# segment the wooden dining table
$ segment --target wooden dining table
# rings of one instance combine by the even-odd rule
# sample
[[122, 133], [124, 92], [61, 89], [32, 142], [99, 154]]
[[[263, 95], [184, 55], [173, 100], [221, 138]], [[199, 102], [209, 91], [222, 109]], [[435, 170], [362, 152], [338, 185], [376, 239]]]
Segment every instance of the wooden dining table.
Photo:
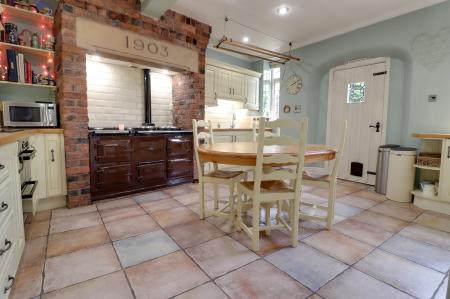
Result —
[[[219, 164], [242, 166], [256, 166], [257, 146], [257, 142], [235, 142], [233, 143], [223, 143], [203, 144], [199, 146], [199, 156], [201, 161], [206, 162], [211, 162]], [[305, 164], [309, 164], [318, 162], [334, 160], [337, 152], [336, 148], [325, 145], [312, 144], [307, 146], [305, 157]], [[297, 146], [264, 146], [264, 154], [295, 154], [299, 151]]]

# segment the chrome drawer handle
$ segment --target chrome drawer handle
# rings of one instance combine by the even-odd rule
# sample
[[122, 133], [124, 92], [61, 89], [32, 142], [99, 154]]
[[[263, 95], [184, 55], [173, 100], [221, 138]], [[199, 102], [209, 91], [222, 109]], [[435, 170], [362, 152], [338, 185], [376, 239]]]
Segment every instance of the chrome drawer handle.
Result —
[[9, 250], [12, 246], [12, 242], [10, 240], [6, 239], [5, 238], [5, 243], [4, 241], [5, 247], [1, 249], [0, 250], [0, 256], [1, 256]]
[[10, 275], [8, 277], [8, 282], [10, 282], [10, 284], [9, 285], [4, 287], [4, 294], [5, 294], [11, 289], [14, 284], [15, 280], [15, 277]]
[[0, 212], [2, 212], [8, 209], [8, 204], [2, 201], [1, 207], [0, 208]]
[[0, 170], [3, 170], [5, 167], [5, 165], [1, 164], [0, 165]]

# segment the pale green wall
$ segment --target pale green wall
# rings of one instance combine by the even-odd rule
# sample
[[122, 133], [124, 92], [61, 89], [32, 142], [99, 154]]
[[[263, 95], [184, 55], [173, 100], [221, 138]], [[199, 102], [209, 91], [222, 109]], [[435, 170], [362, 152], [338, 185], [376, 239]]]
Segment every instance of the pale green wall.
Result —
[[[298, 74], [302, 76], [304, 88], [299, 95], [293, 96], [288, 95], [284, 87], [281, 92], [281, 108], [286, 104], [292, 105], [301, 103], [303, 112], [299, 114], [285, 114], [280, 111], [280, 116], [300, 118], [306, 115], [310, 120], [309, 142], [325, 143], [328, 93], [328, 72], [332, 68], [357, 58], [387, 57], [391, 58], [390, 100], [387, 133], [387, 142], [411, 145], [417, 145], [418, 141], [411, 137], [412, 132], [450, 132], [450, 3], [446, 2], [441, 4], [402, 16], [311, 45], [294, 51], [294, 55], [300, 56], [303, 61], [299, 64], [291, 64]], [[446, 58], [435, 67], [426, 67], [418, 57], [413, 49], [413, 44], [417, 36], [421, 34], [427, 34], [434, 36], [441, 30], [441, 37], [441, 42], [434, 43], [434, 48], [426, 49], [426, 53], [433, 55], [437, 47]], [[439, 98], [438, 103], [429, 103], [427, 99], [429, 94], [437, 94]], [[446, 27], [448, 32], [442, 32]], [[443, 45], [446, 41], [447, 46]]]
[[225, 63], [241, 67], [248, 69], [252, 69], [252, 62], [246, 60], [240, 59], [236, 57], [228, 55], [218, 51], [208, 48], [206, 50], [206, 57], [212, 59], [218, 60]]

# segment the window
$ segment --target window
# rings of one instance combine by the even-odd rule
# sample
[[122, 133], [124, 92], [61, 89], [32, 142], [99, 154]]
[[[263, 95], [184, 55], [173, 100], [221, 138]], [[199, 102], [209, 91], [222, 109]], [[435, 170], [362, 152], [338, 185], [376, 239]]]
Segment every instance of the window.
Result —
[[365, 82], [355, 82], [357, 83], [352, 83], [348, 84], [348, 88], [347, 101], [348, 104], [361, 103], [365, 102], [365, 94], [366, 86]]
[[263, 105], [262, 109], [263, 113], [263, 116], [267, 117], [271, 120], [279, 119], [279, 108], [280, 90], [281, 82], [280, 84], [281, 71], [280, 67], [276, 67], [268, 70], [265, 70], [263, 76]]

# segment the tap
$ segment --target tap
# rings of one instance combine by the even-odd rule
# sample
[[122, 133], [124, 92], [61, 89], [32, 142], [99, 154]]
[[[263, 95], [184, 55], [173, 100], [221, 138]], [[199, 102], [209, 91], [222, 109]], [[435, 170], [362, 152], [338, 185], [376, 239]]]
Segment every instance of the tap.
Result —
[[231, 127], [233, 130], [236, 126], [236, 122], [235, 124], [236, 120], [236, 113], [233, 113]]

